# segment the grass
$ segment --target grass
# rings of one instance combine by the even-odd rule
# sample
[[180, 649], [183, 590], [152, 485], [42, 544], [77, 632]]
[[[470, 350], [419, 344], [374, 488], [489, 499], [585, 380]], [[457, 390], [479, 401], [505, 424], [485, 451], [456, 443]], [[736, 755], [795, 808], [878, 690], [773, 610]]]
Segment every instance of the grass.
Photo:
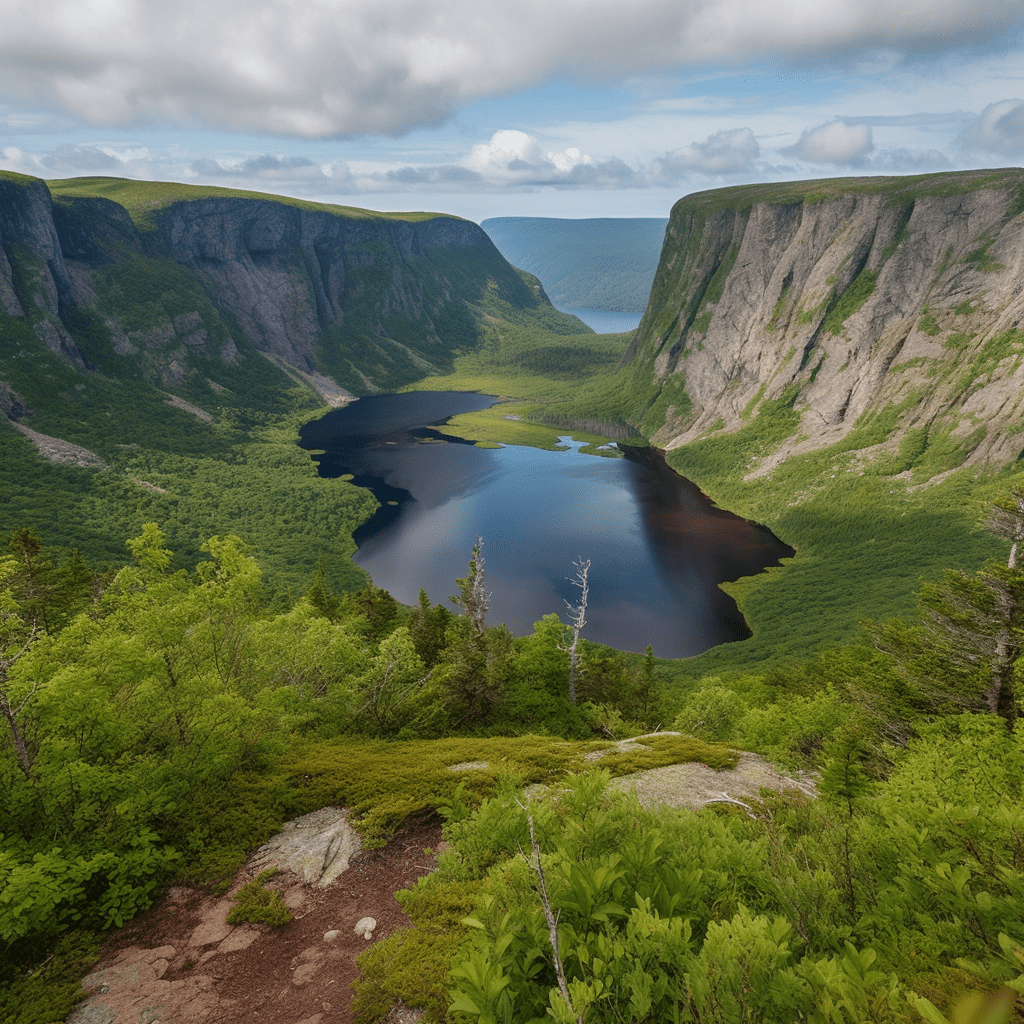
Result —
[[673, 208], [672, 223], [677, 212], [706, 217], [723, 210], [748, 208], [757, 203], [782, 204], [815, 203], [846, 196], [862, 196], [883, 195], [892, 203], [905, 203], [909, 200], [933, 196], [954, 196], [984, 188], [1019, 191], [1024, 185], [1024, 172], [1015, 167], [1001, 170], [959, 171], [917, 175], [819, 179], [814, 180], [734, 186], [691, 194], [678, 201]]
[[874, 291], [878, 274], [868, 270], [863, 270], [843, 293], [836, 304], [824, 319], [823, 328], [835, 336], [840, 335], [845, 321], [858, 312]]
[[[436, 429], [443, 434], [470, 439], [483, 444], [505, 444], [529, 446], [549, 450], [556, 450], [560, 447], [559, 438], [566, 436], [566, 430], [532, 421], [531, 417], [544, 413], [544, 406], [537, 403], [509, 402], [493, 406], [489, 409], [457, 415], [446, 424]], [[587, 442], [582, 451], [588, 454], [617, 455], [615, 450], [598, 452], [596, 447], [607, 444], [607, 436], [572, 429], [573, 440]]]
[[419, 221], [452, 215], [421, 212], [385, 213], [350, 207], [307, 201], [279, 195], [213, 186], [139, 180], [99, 176], [49, 180], [47, 184], [54, 198], [99, 197], [112, 200], [125, 207], [139, 231], [147, 232], [157, 229], [153, 214], [177, 202], [222, 198], [255, 201], [268, 201], [301, 209], [325, 212], [338, 216], [357, 219]]

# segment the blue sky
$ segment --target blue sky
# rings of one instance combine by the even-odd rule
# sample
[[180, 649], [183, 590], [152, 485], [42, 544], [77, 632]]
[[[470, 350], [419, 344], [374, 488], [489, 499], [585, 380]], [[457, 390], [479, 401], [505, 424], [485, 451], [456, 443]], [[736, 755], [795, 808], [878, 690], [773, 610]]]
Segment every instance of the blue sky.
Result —
[[173, 6], [164, 0], [0, 0], [0, 167], [49, 178], [97, 174], [219, 184], [384, 210], [432, 209], [480, 220], [492, 216], [666, 216], [673, 202], [688, 192], [746, 182], [1016, 165], [1024, 155], [1024, 0], [905, 0], [897, 5], [868, 0], [668, 0], [339, 0], [181, 0]]

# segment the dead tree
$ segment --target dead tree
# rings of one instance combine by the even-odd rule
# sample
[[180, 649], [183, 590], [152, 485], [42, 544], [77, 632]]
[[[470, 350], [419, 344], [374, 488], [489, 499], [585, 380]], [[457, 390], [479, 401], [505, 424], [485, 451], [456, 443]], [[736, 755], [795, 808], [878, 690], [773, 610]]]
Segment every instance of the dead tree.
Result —
[[572, 631], [572, 641], [565, 649], [569, 655], [569, 702], [576, 704], [576, 691], [580, 670], [580, 653], [578, 647], [581, 632], [586, 623], [586, 614], [589, 588], [588, 580], [591, 563], [589, 559], [585, 560], [581, 557], [574, 565], [576, 569], [575, 579], [569, 581], [580, 590], [580, 598], [578, 603], [574, 605], [567, 601], [565, 602], [569, 612]]
[[577, 1018], [577, 1024], [582, 1024], [582, 1015], [576, 1013], [568, 987], [563, 963], [559, 951], [558, 916], [553, 910], [548, 895], [543, 867], [540, 847], [536, 839], [533, 818], [528, 805], [521, 804], [517, 799], [517, 803], [526, 813], [530, 838], [532, 858], [525, 858], [538, 877], [538, 889], [545, 918], [547, 925], [558, 987], [561, 997], [569, 1009]]

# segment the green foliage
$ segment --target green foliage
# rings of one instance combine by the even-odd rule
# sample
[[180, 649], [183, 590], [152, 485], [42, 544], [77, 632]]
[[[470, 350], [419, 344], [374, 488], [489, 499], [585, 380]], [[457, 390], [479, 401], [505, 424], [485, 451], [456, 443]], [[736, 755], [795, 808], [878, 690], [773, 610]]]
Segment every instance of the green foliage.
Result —
[[227, 915], [227, 923], [233, 925], [247, 922], [281, 927], [293, 920], [293, 914], [284, 904], [279, 890], [269, 888], [266, 883], [279, 872], [272, 867], [261, 872], [253, 879], [242, 886], [233, 898], [235, 904]]
[[785, 308], [789, 298], [790, 292], [790, 288], [786, 286], [780, 294], [779, 298], [776, 303], [771, 317], [765, 329], [770, 332], [775, 332], [778, 328], [779, 320]]
[[952, 332], [944, 342], [944, 346], [962, 352], [976, 335], [976, 332], [964, 333], [966, 332]]
[[81, 990], [80, 979], [99, 959], [99, 946], [95, 936], [88, 932], [68, 932], [58, 941], [52, 952], [38, 963], [20, 964], [9, 960], [0, 962], [0, 1020], [5, 1024], [60, 1024], [86, 995]]
[[982, 244], [964, 256], [962, 262], [969, 267], [983, 273], [989, 273], [1003, 268], [1003, 265], [994, 259], [988, 251], [995, 242], [995, 237], [987, 237], [982, 240]]
[[[755, 820], [729, 813], [650, 814], [607, 788], [600, 775], [573, 777], [559, 793], [525, 803], [509, 791], [484, 802], [473, 816], [445, 830], [451, 846], [422, 895], [427, 904], [467, 878], [483, 882], [461, 951], [452, 958], [450, 1015], [460, 1021], [608, 1020], [664, 1021], [808, 1020], [818, 1022], [903, 1021], [956, 1019], [964, 987], [1020, 986], [1022, 958], [1015, 952], [1024, 918], [1014, 895], [1022, 883], [1017, 841], [1009, 837], [1022, 811], [1018, 740], [974, 718], [930, 730], [901, 755], [888, 780], [864, 775], [864, 739], [850, 732], [827, 754], [822, 802], [775, 801]], [[526, 813], [532, 815], [572, 1007], [558, 991]]]
[[861, 271], [839, 298], [826, 317], [822, 328], [836, 336], [840, 335], [845, 321], [858, 312], [875, 290], [878, 274], [865, 269]]
[[996, 366], [1005, 359], [1013, 357], [1016, 368], [1024, 357], [1024, 329], [1013, 328], [1007, 330], [988, 340], [975, 356], [969, 366], [960, 376], [960, 386], [966, 389], [984, 376], [990, 377]]
[[918, 329], [929, 336], [934, 336], [940, 333], [940, 328], [933, 314], [929, 312], [926, 308], [921, 319], [918, 324]]
[[391, 936], [375, 944], [357, 959], [361, 975], [354, 983], [353, 1015], [358, 1019], [375, 1020], [385, 1018], [397, 1000], [412, 1008], [424, 1008], [432, 1019], [443, 1020], [449, 1001], [447, 982], [451, 963], [464, 939], [466, 928], [461, 921], [473, 910], [481, 888], [480, 882], [439, 881], [436, 876], [426, 876], [411, 889], [398, 891], [396, 898], [411, 921], [411, 927], [396, 930]]
[[[558, 1020], [714, 1021], [799, 1019], [852, 1022], [867, 1019], [899, 991], [895, 978], [876, 967], [878, 953], [847, 942], [830, 949], [804, 935], [771, 894], [778, 889], [767, 878], [758, 826], [707, 816], [680, 818], [649, 815], [626, 798], [610, 794], [600, 775], [570, 779], [570, 788], [555, 799], [530, 802], [571, 1006], [556, 989], [548, 927], [537, 891], [536, 862], [522, 855], [527, 809], [505, 798], [500, 811], [485, 802], [475, 819], [450, 834], [454, 854], [443, 859], [435, 890], [443, 886], [456, 868], [486, 871], [487, 886], [474, 914], [464, 920], [471, 930], [452, 970], [452, 1013], [456, 1020], [538, 1021], [549, 1012]], [[465, 858], [481, 841], [490, 843], [490, 861]], [[740, 886], [758, 908], [738, 902], [735, 886]], [[494, 845], [496, 822], [504, 822], [498, 846]]]

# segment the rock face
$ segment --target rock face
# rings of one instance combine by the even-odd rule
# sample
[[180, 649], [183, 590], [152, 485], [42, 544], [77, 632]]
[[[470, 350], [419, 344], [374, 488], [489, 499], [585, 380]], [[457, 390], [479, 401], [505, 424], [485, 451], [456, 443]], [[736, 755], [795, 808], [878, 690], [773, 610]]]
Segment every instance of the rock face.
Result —
[[507, 264], [478, 225], [445, 215], [387, 215], [217, 190], [141, 183], [144, 201], [133, 183], [118, 183], [132, 210], [94, 191], [112, 188], [110, 179], [61, 182], [53, 195], [42, 180], [1, 172], [0, 177], [0, 331], [7, 340], [36, 338], [73, 365], [119, 376], [120, 366], [170, 391], [191, 380], [218, 379], [219, 369], [263, 355], [337, 405], [351, 393], [372, 393], [449, 365], [453, 350], [474, 344], [478, 332], [476, 306], [486, 294], [529, 308], [547, 304], [543, 293]]
[[326, 887], [348, 868], [351, 860], [361, 849], [361, 840], [358, 832], [349, 824], [344, 809], [324, 808], [286, 823], [282, 830], [252, 856], [252, 865], [259, 870], [270, 867], [292, 872], [306, 884]]
[[51, 351], [66, 358], [80, 368], [84, 367], [81, 355], [60, 318], [60, 306], [70, 299], [74, 287], [64, 260], [52, 215], [49, 190], [41, 180], [10, 174], [0, 174], [0, 312], [27, 322]]
[[724, 189], [688, 196], [674, 206], [650, 302], [627, 358], [639, 361], [662, 387], [668, 412], [658, 420], [655, 440], [671, 449], [718, 430], [737, 431], [764, 409], [789, 405], [800, 415], [799, 429], [769, 458], [747, 469], [765, 474], [790, 453], [824, 447], [842, 439], [870, 416], [886, 411], [892, 425], [869, 440], [879, 454], [900, 455], [910, 469], [916, 451], [941, 442], [958, 462], [1003, 464], [1017, 459], [1024, 444], [1015, 431], [1024, 407], [1024, 171], [1015, 169], [894, 178], [846, 179]]

